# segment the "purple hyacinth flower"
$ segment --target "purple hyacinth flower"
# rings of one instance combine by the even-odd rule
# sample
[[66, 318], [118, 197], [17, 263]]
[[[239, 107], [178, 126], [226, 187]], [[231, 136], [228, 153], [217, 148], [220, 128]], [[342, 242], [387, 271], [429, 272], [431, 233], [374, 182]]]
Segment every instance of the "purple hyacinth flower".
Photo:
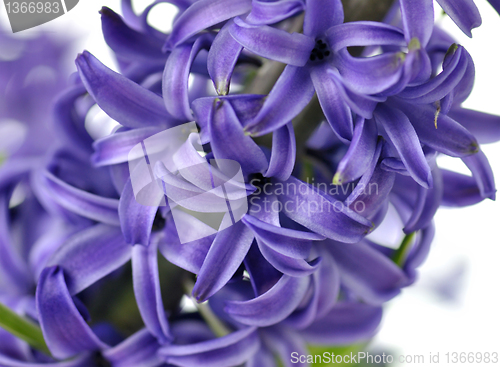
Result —
[[[257, 26], [236, 18], [229, 28], [231, 35], [246, 49], [261, 56], [288, 64], [269, 96], [261, 111], [245, 129], [255, 135], [261, 135], [274, 130], [285, 124], [298, 114], [310, 100], [316, 90], [325, 115], [339, 137], [345, 141], [352, 140], [353, 128], [351, 109], [367, 118], [371, 117], [374, 108], [379, 99], [365, 95], [380, 92], [388, 88], [399, 80], [402, 66], [396, 54], [384, 58], [376, 57], [364, 60], [364, 67], [374, 71], [371, 76], [374, 88], [368, 91], [358, 92], [352, 83], [344, 83], [342, 75], [338, 73], [337, 65], [346, 62], [341, 58], [342, 50], [349, 46], [392, 45], [405, 45], [404, 35], [399, 29], [374, 22], [358, 22], [342, 24], [343, 18], [343, 9], [340, 1], [330, 2], [327, 7], [314, 0], [306, 4], [303, 34], [290, 34], [284, 31], [267, 26]], [[363, 85], [363, 76], [359, 75], [356, 82], [359, 87]], [[224, 59], [225, 51], [221, 50], [220, 58]]]

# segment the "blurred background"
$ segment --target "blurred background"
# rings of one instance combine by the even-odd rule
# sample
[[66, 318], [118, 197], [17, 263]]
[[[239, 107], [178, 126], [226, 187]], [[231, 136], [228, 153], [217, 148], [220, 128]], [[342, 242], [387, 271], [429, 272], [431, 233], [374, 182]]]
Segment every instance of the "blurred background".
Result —
[[[370, 350], [402, 355], [424, 355], [427, 361], [430, 352], [440, 354], [440, 365], [446, 366], [445, 352], [500, 352], [500, 297], [499, 293], [500, 271], [500, 198], [498, 202], [486, 201], [473, 207], [458, 209], [440, 209], [435, 219], [436, 235], [428, 260], [420, 269], [418, 282], [386, 305], [384, 320], [380, 331], [371, 344]], [[483, 25], [474, 31], [472, 40], [465, 36], [449, 18], [442, 15], [441, 8], [436, 4], [436, 21], [470, 52], [476, 65], [476, 80], [474, 89], [464, 107], [500, 115], [500, 18], [486, 0], [475, 0], [483, 18]], [[73, 61], [79, 51], [87, 49], [105, 64], [116, 71], [115, 63], [101, 36], [99, 8], [107, 6], [119, 12], [119, 0], [80, 0], [79, 4], [65, 15], [41, 26], [15, 34], [14, 37], [27, 38], [33, 37], [40, 32], [47, 32], [65, 39], [72, 39], [73, 48], [68, 54], [67, 69], [63, 71], [69, 75], [76, 70]], [[176, 8], [169, 4], [161, 4], [150, 14], [149, 21], [159, 29], [168, 31]], [[500, 143], [482, 147], [489, 159], [500, 188]], [[469, 175], [468, 170], [460, 159], [439, 159], [439, 165]], [[0, 14], [0, 32], [11, 33], [5, 9], [2, 4]], [[134, 0], [139, 12], [149, 4], [150, 0]], [[0, 120], [0, 148], [4, 137]], [[415, 364], [399, 364], [396, 357], [392, 366]], [[4, 50], [0, 49], [0, 58], [5, 57]], [[468, 364], [449, 364], [455, 366]]]

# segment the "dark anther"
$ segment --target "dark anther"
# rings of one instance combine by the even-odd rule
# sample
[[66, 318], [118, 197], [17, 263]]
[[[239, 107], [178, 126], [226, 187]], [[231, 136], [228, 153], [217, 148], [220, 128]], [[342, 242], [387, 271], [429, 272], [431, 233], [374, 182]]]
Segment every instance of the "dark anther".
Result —
[[165, 219], [164, 219], [159, 210], [156, 213], [153, 223], [152, 227], [152, 231], [158, 231], [164, 228], [166, 223]]
[[106, 359], [103, 356], [100, 352], [99, 352], [95, 354], [94, 358], [94, 362], [96, 367], [112, 367], [112, 364]]
[[329, 56], [330, 52], [328, 48], [328, 45], [320, 39], [316, 40], [316, 44], [312, 51], [311, 52], [310, 57], [310, 61], [322, 60]]
[[261, 187], [271, 182], [270, 178], [266, 177], [264, 177], [261, 173], [257, 173], [250, 176], [250, 180], [249, 183], [254, 186], [257, 187]]

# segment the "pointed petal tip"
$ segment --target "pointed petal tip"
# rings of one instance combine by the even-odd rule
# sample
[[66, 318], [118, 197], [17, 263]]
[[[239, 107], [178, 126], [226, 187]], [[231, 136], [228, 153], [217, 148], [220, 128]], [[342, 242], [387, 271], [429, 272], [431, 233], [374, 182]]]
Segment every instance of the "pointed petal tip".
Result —
[[108, 7], [104, 6], [97, 12], [103, 16], [108, 16], [110, 17], [116, 15], [116, 13]]

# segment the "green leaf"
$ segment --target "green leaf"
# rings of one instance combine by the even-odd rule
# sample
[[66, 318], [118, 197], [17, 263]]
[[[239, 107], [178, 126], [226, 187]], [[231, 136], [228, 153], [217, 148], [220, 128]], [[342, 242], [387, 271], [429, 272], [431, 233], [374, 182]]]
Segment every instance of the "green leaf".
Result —
[[[337, 356], [338, 355], [344, 356], [345, 355], [356, 354], [362, 350], [366, 347], [367, 343], [363, 343], [359, 344], [356, 344], [344, 346], [308, 346], [308, 350], [310, 355], [317, 356], [317, 355], [324, 356], [325, 354]], [[332, 365], [345, 367], [355, 365], [352, 363], [333, 363], [322, 362], [324, 363], [312, 363], [311, 366], [314, 367], [321, 367], [332, 366]], [[324, 361], [326, 360], [323, 357], [322, 359]]]
[[19, 315], [0, 302], [0, 327], [12, 334], [28, 343], [32, 347], [50, 356], [51, 354], [44, 339], [43, 334], [39, 326]]

